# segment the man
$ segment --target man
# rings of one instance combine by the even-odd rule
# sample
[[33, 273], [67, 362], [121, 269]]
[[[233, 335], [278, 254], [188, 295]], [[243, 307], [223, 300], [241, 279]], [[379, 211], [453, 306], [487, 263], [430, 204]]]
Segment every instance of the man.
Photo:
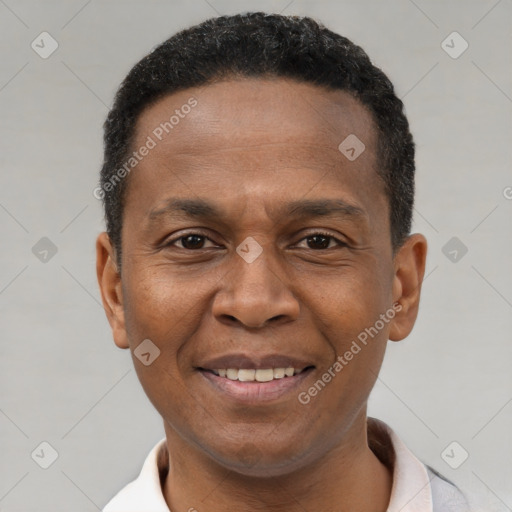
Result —
[[116, 345], [131, 350], [136, 371], [147, 395], [164, 420], [165, 438], [151, 451], [137, 480], [127, 486], [104, 508], [106, 512], [258, 511], [421, 512], [468, 510], [460, 490], [415, 458], [388, 425], [366, 416], [368, 398], [381, 366], [388, 340], [400, 341], [411, 332], [417, 316], [427, 248], [423, 234], [410, 234], [414, 189], [414, 146], [402, 105], [386, 76], [372, 64], [361, 48], [310, 19], [253, 13], [213, 19], [171, 37], [138, 63], [124, 80], [105, 124], [105, 158], [97, 195], [104, 200], [107, 228], [97, 239], [97, 273], [105, 308]]

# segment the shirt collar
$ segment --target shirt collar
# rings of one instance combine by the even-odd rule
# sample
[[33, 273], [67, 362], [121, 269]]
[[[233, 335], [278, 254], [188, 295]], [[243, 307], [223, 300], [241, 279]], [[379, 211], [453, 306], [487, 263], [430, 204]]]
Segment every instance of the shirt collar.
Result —
[[418, 460], [389, 426], [380, 420], [373, 418], [368, 418], [368, 444], [384, 464], [392, 468], [393, 481], [391, 494], [387, 512], [433, 512], [432, 494], [429, 475], [424, 464]]
[[[392, 429], [383, 422], [374, 418], [367, 418], [369, 446], [384, 464], [392, 468], [393, 478], [392, 490], [387, 512], [433, 512], [432, 495], [429, 475], [426, 468], [409, 450]], [[165, 437], [155, 445], [147, 457], [138, 478], [126, 486], [109, 502], [102, 512], [138, 512], [142, 509], [146, 512], [170, 512], [167, 506], [162, 492], [161, 479], [167, 472], [168, 464], [168, 455]]]

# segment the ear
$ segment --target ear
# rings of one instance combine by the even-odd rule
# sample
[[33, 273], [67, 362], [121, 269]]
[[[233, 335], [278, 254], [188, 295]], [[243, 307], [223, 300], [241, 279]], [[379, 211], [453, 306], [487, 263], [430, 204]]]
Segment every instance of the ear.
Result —
[[393, 341], [399, 341], [407, 337], [412, 330], [415, 323], [418, 311], [420, 298], [421, 288], [425, 270], [427, 249], [427, 241], [423, 235], [417, 233], [409, 236], [394, 257], [393, 303], [400, 303], [401, 309], [396, 309], [396, 314], [391, 323], [389, 334], [389, 339]]
[[115, 250], [106, 232], [102, 232], [98, 237], [96, 243], [96, 269], [103, 305], [112, 331], [115, 344], [120, 348], [129, 348], [128, 338], [126, 333], [125, 324], [121, 278], [116, 262]]

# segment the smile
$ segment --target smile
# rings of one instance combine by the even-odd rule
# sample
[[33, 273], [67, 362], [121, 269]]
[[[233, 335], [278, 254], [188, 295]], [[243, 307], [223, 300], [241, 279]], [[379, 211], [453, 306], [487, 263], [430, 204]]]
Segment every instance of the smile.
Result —
[[313, 365], [299, 369], [288, 367], [249, 369], [245, 368], [209, 369], [198, 368], [198, 370], [214, 393], [239, 403], [246, 405], [258, 406], [264, 403], [287, 399], [294, 400], [299, 390], [304, 386], [304, 382], [314, 370]]
[[226, 378], [233, 381], [248, 382], [269, 382], [276, 379], [281, 379], [287, 377], [292, 377], [300, 373], [304, 370], [291, 367], [283, 368], [253, 369], [236, 369], [232, 368], [226, 369], [220, 369], [212, 370], [213, 373], [219, 377]]

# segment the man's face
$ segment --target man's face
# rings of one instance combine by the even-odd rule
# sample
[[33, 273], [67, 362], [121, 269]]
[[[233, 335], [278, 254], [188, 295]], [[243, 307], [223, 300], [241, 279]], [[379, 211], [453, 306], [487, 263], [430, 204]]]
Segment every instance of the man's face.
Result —
[[[118, 285], [119, 307], [110, 319], [116, 343], [133, 351], [148, 338], [161, 352], [147, 367], [134, 355], [134, 363], [145, 392], [164, 419], [167, 432], [225, 466], [249, 474], [279, 474], [319, 459], [364, 426], [366, 402], [380, 367], [388, 337], [404, 337], [415, 320], [390, 320], [360, 349], [326, 385], [305, 404], [305, 393], [353, 346], [353, 342], [399, 299], [401, 287], [396, 275], [390, 239], [389, 208], [382, 181], [377, 177], [376, 132], [370, 113], [346, 92], [329, 92], [311, 85], [281, 79], [272, 81], [246, 79], [189, 89], [163, 98], [145, 110], [138, 120], [133, 150], [146, 144], [149, 136], [157, 143], [131, 172], [127, 189], [122, 232], [122, 275]], [[218, 369], [264, 369], [294, 367], [301, 373], [264, 382], [239, 382], [216, 374]], [[351, 149], [344, 153], [337, 148], [351, 134], [364, 143], [365, 150], [354, 160]], [[157, 128], [179, 109], [181, 115], [168, 134]], [[183, 108], [193, 96], [198, 103], [192, 108]], [[269, 372], [258, 372], [259, 379], [269, 379]]]

